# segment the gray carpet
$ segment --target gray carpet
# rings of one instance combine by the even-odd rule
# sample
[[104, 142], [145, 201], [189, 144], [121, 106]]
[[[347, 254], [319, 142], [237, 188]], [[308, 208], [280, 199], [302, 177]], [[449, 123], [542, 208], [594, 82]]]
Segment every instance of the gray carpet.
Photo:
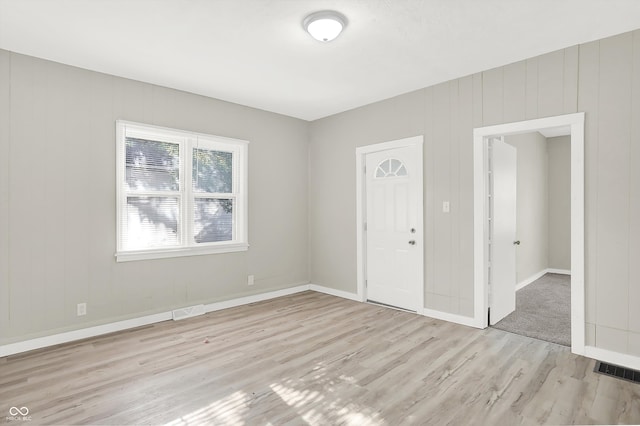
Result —
[[514, 333], [571, 347], [570, 288], [570, 275], [553, 274], [549, 273], [520, 290], [516, 292], [516, 310], [495, 325], [495, 328]]

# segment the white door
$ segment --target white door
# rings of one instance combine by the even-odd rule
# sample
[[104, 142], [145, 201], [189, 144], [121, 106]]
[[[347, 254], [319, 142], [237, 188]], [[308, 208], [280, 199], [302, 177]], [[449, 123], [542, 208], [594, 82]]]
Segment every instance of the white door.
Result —
[[421, 168], [417, 168], [417, 162], [422, 160], [418, 146], [410, 146], [366, 154], [366, 238], [366, 294], [368, 300], [413, 311], [418, 309], [418, 286], [423, 284], [418, 281], [419, 271], [422, 266], [421, 256], [423, 240], [422, 217], [419, 217], [418, 194], [422, 180]]
[[490, 138], [489, 143], [490, 196], [489, 207], [489, 289], [490, 325], [493, 325], [515, 310], [516, 266], [516, 231], [517, 155], [516, 148], [505, 143], [501, 138]]

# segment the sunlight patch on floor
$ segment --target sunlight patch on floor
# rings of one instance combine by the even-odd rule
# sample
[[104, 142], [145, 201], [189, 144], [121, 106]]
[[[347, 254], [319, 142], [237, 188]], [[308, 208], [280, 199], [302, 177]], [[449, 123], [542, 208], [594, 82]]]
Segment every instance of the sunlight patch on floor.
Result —
[[249, 397], [244, 391], [238, 391], [230, 395], [206, 406], [183, 416], [166, 424], [171, 426], [194, 425], [199, 425], [209, 423], [214, 419], [218, 422], [225, 424], [244, 425], [247, 412], [248, 412], [248, 405]]
[[[370, 425], [375, 426], [385, 424], [378, 417], [378, 413], [374, 413], [370, 415], [360, 412], [353, 404], [341, 402], [340, 398], [334, 400], [317, 391], [303, 390], [299, 390], [277, 383], [270, 385], [271, 388], [286, 404], [295, 409], [302, 420], [311, 425], [330, 424], [341, 424]], [[331, 393], [332, 389], [324, 387], [326, 392]]]

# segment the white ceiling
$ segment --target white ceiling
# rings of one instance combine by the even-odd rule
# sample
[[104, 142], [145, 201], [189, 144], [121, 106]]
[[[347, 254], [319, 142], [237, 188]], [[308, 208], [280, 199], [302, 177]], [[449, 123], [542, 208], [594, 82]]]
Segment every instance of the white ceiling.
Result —
[[[441, 82], [577, 44], [640, 28], [640, 0], [0, 0], [0, 48], [76, 66], [195, 93], [308, 120], [316, 119]], [[324, 44], [313, 39], [302, 29], [302, 21], [308, 13], [326, 9], [335, 9], [346, 15], [349, 22], [343, 34], [331, 43]]]

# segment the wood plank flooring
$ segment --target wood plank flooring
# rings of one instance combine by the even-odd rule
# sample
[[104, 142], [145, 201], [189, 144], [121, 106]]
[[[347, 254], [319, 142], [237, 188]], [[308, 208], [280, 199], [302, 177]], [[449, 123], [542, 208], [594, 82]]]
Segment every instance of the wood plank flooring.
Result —
[[[589, 424], [640, 423], [640, 385], [592, 373], [594, 361], [571, 354], [568, 348], [492, 329], [478, 330], [374, 305], [358, 303], [314, 292], [307, 292], [213, 313], [179, 322], [172, 321], [0, 359], [0, 423], [11, 407], [29, 407], [30, 424], [119, 424], [296, 425], [503, 424]], [[7, 424], [28, 424], [7, 419]]]

